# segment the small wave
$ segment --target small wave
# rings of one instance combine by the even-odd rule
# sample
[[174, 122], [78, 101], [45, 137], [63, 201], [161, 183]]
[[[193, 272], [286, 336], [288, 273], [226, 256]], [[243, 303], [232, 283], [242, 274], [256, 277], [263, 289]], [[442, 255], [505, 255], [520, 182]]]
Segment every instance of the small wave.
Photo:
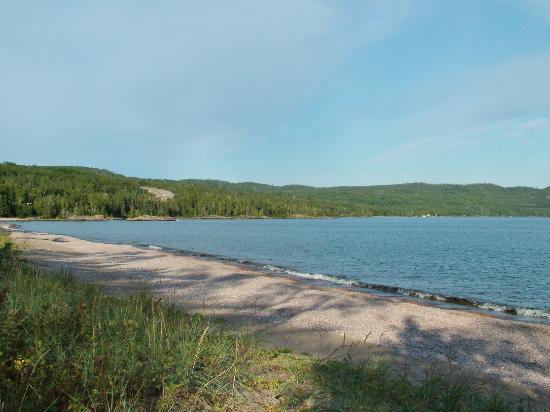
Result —
[[491, 303], [485, 302], [487, 303], [480, 304], [478, 307], [486, 310], [504, 313], [511, 314], [518, 314], [518, 309], [510, 306]]
[[484, 303], [480, 305], [479, 304], [479, 308], [487, 310], [516, 315], [528, 317], [532, 317], [542, 319], [550, 319], [550, 312], [541, 309], [537, 309], [520, 307], [514, 307], [505, 305], [501, 305], [492, 303]]
[[533, 317], [550, 320], [550, 311], [540, 310], [541, 309], [523, 308], [520, 308], [516, 309], [518, 315], [523, 316]]
[[263, 268], [271, 272], [289, 275], [312, 280], [316, 280], [329, 282], [339, 284], [350, 286], [356, 286], [356, 282], [347, 279], [339, 278], [334, 276], [322, 274], [311, 273], [294, 271], [295, 270], [286, 269], [271, 265], [264, 265]]
[[162, 247], [157, 246], [153, 245], [148, 245], [148, 248], [154, 250], [162, 250]]

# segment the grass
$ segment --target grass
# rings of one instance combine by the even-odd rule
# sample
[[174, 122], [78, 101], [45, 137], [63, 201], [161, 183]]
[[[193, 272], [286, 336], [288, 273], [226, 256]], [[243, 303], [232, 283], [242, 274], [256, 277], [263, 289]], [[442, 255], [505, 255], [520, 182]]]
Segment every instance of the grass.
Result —
[[508, 405], [499, 395], [488, 394], [472, 378], [452, 376], [431, 371], [423, 382], [413, 382], [389, 364], [375, 359], [359, 362], [318, 359], [283, 349], [267, 351], [252, 338], [229, 328], [225, 323], [189, 314], [146, 293], [117, 297], [108, 296], [98, 287], [78, 281], [65, 274], [46, 274], [19, 258], [17, 248], [4, 236], [0, 236], [0, 410], [83, 410], [106, 411], [146, 410], [259, 410], [432, 411], [496, 411], [531, 410], [529, 404]]

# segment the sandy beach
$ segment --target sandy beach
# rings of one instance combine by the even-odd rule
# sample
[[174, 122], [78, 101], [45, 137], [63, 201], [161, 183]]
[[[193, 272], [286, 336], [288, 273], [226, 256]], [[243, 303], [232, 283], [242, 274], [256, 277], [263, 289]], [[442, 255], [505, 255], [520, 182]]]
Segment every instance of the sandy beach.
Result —
[[346, 343], [357, 342], [372, 348], [426, 364], [437, 360], [495, 379], [540, 399], [548, 400], [550, 392], [550, 326], [499, 318], [469, 311], [436, 307], [423, 302], [397, 297], [381, 296], [351, 289], [335, 288], [312, 284], [296, 279], [262, 273], [240, 265], [132, 246], [97, 243], [65, 236], [14, 231], [11, 237], [26, 245], [26, 255], [38, 264], [49, 269], [64, 269], [83, 279], [99, 283], [114, 293], [131, 291], [147, 286], [161, 298], [176, 302], [186, 309], [262, 326], [270, 340], [278, 344], [320, 355], [326, 353], [345, 338]]

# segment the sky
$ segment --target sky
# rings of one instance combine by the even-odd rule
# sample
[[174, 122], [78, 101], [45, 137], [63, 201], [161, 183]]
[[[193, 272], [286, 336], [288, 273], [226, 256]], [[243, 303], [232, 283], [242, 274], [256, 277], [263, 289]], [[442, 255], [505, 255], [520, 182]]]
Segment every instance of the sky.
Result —
[[26, 164], [92, 166], [132, 176], [179, 179], [199, 178], [322, 186], [387, 184], [410, 182], [447, 183], [489, 182], [505, 186], [550, 187], [550, 0], [393, 0], [331, 1], [327, 0], [141, 1], [0, 1], [0, 160]]

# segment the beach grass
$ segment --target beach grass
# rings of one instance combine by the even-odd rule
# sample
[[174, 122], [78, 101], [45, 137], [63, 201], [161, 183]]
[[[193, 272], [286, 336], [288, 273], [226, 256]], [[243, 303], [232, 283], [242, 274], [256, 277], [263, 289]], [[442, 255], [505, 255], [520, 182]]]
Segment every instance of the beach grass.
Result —
[[529, 402], [509, 403], [497, 393], [491, 392], [467, 375], [446, 374], [435, 368], [426, 372], [425, 379], [413, 380], [394, 365], [379, 358], [356, 360], [319, 359], [285, 349], [266, 349], [253, 337], [242, 333], [220, 320], [190, 314], [145, 292], [119, 297], [110, 296], [97, 286], [79, 281], [65, 273], [46, 273], [20, 258], [18, 247], [4, 235], [0, 235], [0, 410], [83, 410], [106, 411], [146, 410], [267, 410], [424, 411], [492, 411], [535, 410]]

